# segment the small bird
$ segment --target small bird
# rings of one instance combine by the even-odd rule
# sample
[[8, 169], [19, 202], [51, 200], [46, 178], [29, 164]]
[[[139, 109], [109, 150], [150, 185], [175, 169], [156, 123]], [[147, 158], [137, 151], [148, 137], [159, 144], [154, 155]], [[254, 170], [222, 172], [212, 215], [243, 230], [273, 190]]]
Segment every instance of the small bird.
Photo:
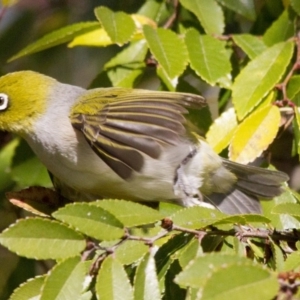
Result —
[[75, 86], [61, 83], [50, 77], [31, 71], [21, 71], [8, 74], [0, 78], [0, 129], [17, 134], [24, 138], [41, 161], [52, 175], [54, 186], [63, 196], [73, 201], [81, 201], [112, 198], [143, 202], [163, 201], [177, 203], [186, 207], [198, 205], [212, 206], [227, 214], [261, 213], [260, 198], [271, 199], [282, 192], [281, 184], [288, 180], [288, 176], [281, 172], [235, 163], [220, 157], [212, 149], [195, 131], [193, 126], [188, 120], [188, 109], [200, 109], [207, 104], [203, 97], [194, 94], [119, 88], [99, 88], [88, 90]]

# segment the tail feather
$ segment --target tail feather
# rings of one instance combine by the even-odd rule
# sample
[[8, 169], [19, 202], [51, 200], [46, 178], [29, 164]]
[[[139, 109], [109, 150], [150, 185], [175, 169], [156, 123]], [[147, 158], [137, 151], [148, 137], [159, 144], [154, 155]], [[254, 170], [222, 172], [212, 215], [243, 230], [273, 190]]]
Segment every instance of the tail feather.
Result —
[[287, 181], [289, 178], [285, 173], [281, 172], [257, 167], [248, 165], [244, 165], [232, 162], [224, 159], [223, 164], [228, 170], [235, 174], [237, 178], [236, 187], [242, 191], [249, 194], [260, 198], [271, 199], [276, 196], [280, 195], [282, 192], [282, 183]]
[[261, 206], [257, 198], [246, 194], [241, 191], [237, 189], [233, 189], [232, 191], [226, 194], [214, 193], [208, 196], [205, 196], [205, 201], [212, 204], [218, 208], [221, 212], [228, 214], [239, 214], [256, 213], [261, 214]]
[[285, 173], [242, 164], [235, 163], [228, 160], [224, 159], [223, 164], [226, 168], [236, 176], [237, 180], [233, 188], [227, 194], [213, 193], [205, 197], [205, 201], [210, 202], [223, 212], [230, 214], [259, 213], [261, 213], [261, 207], [258, 198], [271, 199], [281, 194], [282, 192], [282, 183], [287, 181], [289, 178]]

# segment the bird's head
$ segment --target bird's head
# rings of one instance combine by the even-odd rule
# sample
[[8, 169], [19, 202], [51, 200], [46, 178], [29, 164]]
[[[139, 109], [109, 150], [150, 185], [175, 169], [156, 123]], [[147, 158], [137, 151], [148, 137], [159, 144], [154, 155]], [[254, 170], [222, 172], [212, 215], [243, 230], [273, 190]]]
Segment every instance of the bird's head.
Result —
[[50, 77], [31, 71], [21, 71], [8, 74], [4, 76], [0, 77], [0, 130], [8, 131], [19, 134], [25, 134], [31, 131], [36, 120], [45, 113], [47, 106], [47, 99], [56, 80]]

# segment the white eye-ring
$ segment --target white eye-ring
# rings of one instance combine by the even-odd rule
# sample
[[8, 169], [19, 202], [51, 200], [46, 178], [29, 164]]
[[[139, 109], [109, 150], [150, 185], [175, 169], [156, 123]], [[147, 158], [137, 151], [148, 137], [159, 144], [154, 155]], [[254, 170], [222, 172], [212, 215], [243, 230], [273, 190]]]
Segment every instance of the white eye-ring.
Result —
[[0, 111], [4, 110], [8, 107], [8, 103], [9, 99], [7, 94], [1, 93], [0, 94]]

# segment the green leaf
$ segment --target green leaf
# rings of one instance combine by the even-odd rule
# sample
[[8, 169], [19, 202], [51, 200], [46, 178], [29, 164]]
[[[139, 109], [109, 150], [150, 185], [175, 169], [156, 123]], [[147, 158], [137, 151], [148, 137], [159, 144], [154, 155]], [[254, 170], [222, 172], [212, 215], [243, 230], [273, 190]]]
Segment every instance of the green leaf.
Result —
[[1, 244], [19, 255], [36, 259], [62, 259], [77, 255], [85, 248], [85, 240], [82, 235], [69, 228], [64, 225], [57, 222], [44, 219], [34, 218], [29, 218], [20, 220], [0, 234], [0, 242]]
[[299, 272], [300, 270], [300, 253], [299, 251], [295, 251], [289, 255], [288, 256], [285, 262], [283, 271], [289, 271], [294, 270], [295, 272]]
[[43, 37], [35, 42], [29, 45], [15, 55], [9, 59], [9, 61], [41, 51], [67, 42], [72, 40], [75, 37], [82, 34], [93, 30], [100, 27], [98, 22], [83, 22], [81, 23], [73, 24], [59, 29], [48, 34]]
[[286, 186], [284, 192], [280, 195], [276, 197], [275, 197], [273, 201], [261, 201], [261, 205], [263, 209], [263, 212], [264, 216], [268, 217], [272, 222], [271, 224], [273, 228], [275, 228], [279, 230], [283, 230], [293, 228], [299, 229], [300, 227], [300, 222], [296, 219], [290, 215], [286, 214], [276, 214], [272, 213], [273, 208], [277, 205], [284, 203], [284, 204], [289, 203], [297, 203], [297, 201], [294, 196], [292, 191], [288, 188]]
[[164, 68], [162, 68], [159, 64], [156, 69], [157, 73], [158, 76], [165, 85], [167, 89], [167, 90], [172, 91], [176, 91], [176, 88], [178, 84], [178, 77], [170, 78], [166, 72]]
[[248, 113], [254, 109], [275, 85], [280, 79], [284, 73], [293, 53], [293, 42], [285, 42], [277, 44], [270, 48], [269, 48], [250, 62], [248, 64], [240, 73], [236, 78], [232, 87], [232, 100], [239, 119], [243, 119]]
[[101, 266], [101, 268], [97, 276], [96, 282], [96, 286], [97, 298], [103, 300], [133, 300], [133, 290], [126, 273], [121, 263], [119, 262], [111, 256], [108, 256], [104, 261]]
[[41, 291], [42, 288], [44, 284], [45, 279], [45, 275], [41, 276], [38, 276], [34, 278], [32, 278], [25, 282], [20, 285], [13, 293], [10, 297], [9, 300], [19, 300], [30, 299], [28, 300], [40, 299]]
[[135, 25], [133, 20], [130, 16], [123, 12], [116, 12], [116, 13], [112, 11], [106, 7], [102, 6], [95, 9], [95, 14], [97, 18], [104, 28], [113, 42], [118, 44], [120, 46], [129, 41], [129, 40], [134, 33], [135, 29]]
[[168, 217], [178, 211], [182, 209], [182, 206], [179, 205], [175, 203], [165, 202], [159, 202], [159, 212], [166, 217]]
[[271, 46], [275, 44], [286, 40], [294, 36], [294, 21], [290, 19], [289, 12], [286, 8], [280, 16], [268, 29], [265, 33], [263, 37], [263, 41], [267, 46]]
[[224, 21], [224, 16], [221, 8], [216, 1], [212, 0], [209, 1], [205, 0], [180, 0], [180, 2], [185, 8], [189, 10], [196, 15], [204, 29], [206, 33], [211, 35], [216, 34], [222, 35], [225, 26]]
[[233, 108], [230, 108], [219, 116], [210, 127], [206, 135], [206, 140], [211, 147], [213, 148], [216, 153], [219, 153], [228, 146], [238, 126], [236, 114]]
[[114, 240], [119, 238], [123, 236], [124, 234], [123, 224], [112, 214], [108, 211], [100, 207], [98, 207], [89, 203], [72, 203], [60, 209], [53, 214], [53, 217], [66, 223], [74, 227], [78, 230], [87, 235], [97, 239], [104, 240]]
[[270, 262], [273, 269], [279, 272], [281, 272], [284, 270], [285, 260], [285, 255], [286, 255], [278, 244], [273, 241], [272, 240], [270, 244], [272, 252], [271, 261], [272, 262]]
[[256, 111], [247, 118], [240, 124], [236, 130], [230, 145], [229, 150], [229, 158], [234, 161], [244, 164], [246, 164], [252, 161], [262, 153], [269, 146], [276, 136], [279, 129], [281, 118], [279, 109], [275, 106], [270, 105]]
[[143, 74], [145, 67], [144, 61], [148, 50], [145, 40], [141, 40], [141, 41], [133, 43], [115, 56], [110, 61], [105, 64], [104, 68], [107, 72], [109, 78], [113, 85], [113, 86], [120, 87], [133, 88], [137, 78]]
[[253, 0], [242, 1], [230, 0], [218, 0], [219, 3], [234, 11], [248, 19], [252, 21], [254, 21], [256, 18], [256, 14], [254, 2]]
[[184, 268], [192, 261], [198, 256], [199, 256], [203, 254], [203, 252], [198, 239], [192, 238], [179, 252], [177, 256], [181, 267]]
[[295, 75], [293, 76], [292, 76], [288, 83], [287, 90], [287, 96], [289, 99], [293, 99], [300, 91], [300, 75]]
[[117, 219], [121, 221], [125, 227], [130, 227], [137, 226], [154, 223], [164, 218], [164, 216], [157, 211], [144, 205], [128, 201], [120, 200], [100, 200], [102, 201], [91, 202], [91, 204], [97, 206], [101, 207], [109, 212], [114, 215]]
[[159, 283], [157, 277], [154, 258], [151, 253], [147, 253], [138, 266], [135, 277], [134, 282], [134, 300], [144, 300], [161, 299], [159, 288]]
[[104, 69], [107, 70], [117, 67], [118, 67], [131, 64], [131, 65], [135, 66], [135, 65], [139, 66], [141, 64], [140, 63], [144, 62], [148, 50], [145, 40], [141, 40], [141, 41], [131, 43], [131, 44], [111, 59], [104, 65]]
[[161, 246], [155, 254], [155, 257], [157, 272], [158, 279], [160, 283], [160, 290], [162, 291], [166, 288], [164, 287], [165, 281], [165, 276], [172, 263], [173, 263], [176, 258], [177, 254], [176, 256], [177, 251], [184, 247], [186, 244], [190, 242], [193, 237], [192, 235], [184, 234], [182, 233], [171, 237], [166, 243]]
[[[33, 152], [29, 145], [22, 139], [15, 150], [15, 154], [13, 158], [11, 169], [11, 175], [13, 179], [17, 182], [19, 187], [38, 186], [52, 187], [52, 184], [50, 180], [48, 172], [46, 168], [36, 156]], [[30, 170], [30, 172], [27, 171]]]
[[299, 154], [300, 152], [300, 114], [299, 107], [295, 106], [297, 107], [294, 107], [294, 112], [295, 116], [293, 120], [294, 138], [294, 142], [293, 146], [294, 148], [294, 152], [295, 154]]
[[144, 244], [144, 242], [131, 240], [129, 240], [117, 247], [117, 248], [115, 252], [115, 258], [121, 263], [125, 265], [127, 265], [131, 264], [135, 262], [145, 255], [148, 251], [149, 247]]
[[[234, 255], [226, 254], [210, 253], [212, 254], [206, 254], [198, 257], [191, 261], [175, 279], [178, 284], [195, 288], [203, 287], [207, 279], [211, 276], [214, 271], [228, 266], [234, 264], [240, 264], [245, 263], [243, 264], [250, 262], [245, 258]], [[224, 284], [221, 281], [220, 284]]]
[[272, 209], [272, 213], [277, 214], [287, 214], [296, 217], [300, 217], [300, 205], [296, 203], [282, 203], [277, 205]]
[[[144, 34], [147, 41], [150, 49], [152, 53], [156, 59], [166, 72], [171, 79], [182, 74], [185, 69], [188, 62], [188, 57], [186, 48], [183, 40], [179, 37], [171, 30], [161, 28], [155, 29], [149, 26], [143, 26]], [[176, 45], [176, 49], [174, 49], [174, 45]]]
[[96, 29], [83, 34], [76, 36], [69, 44], [68, 42], [68, 47], [71, 48], [78, 46], [100, 47], [105, 47], [113, 44], [112, 40], [111, 39], [107, 33], [104, 28], [98, 28]]
[[230, 78], [231, 65], [228, 53], [225, 48], [226, 44], [224, 41], [220, 41], [210, 36], [206, 35], [202, 35], [194, 29], [191, 29], [187, 31], [185, 39], [189, 55], [191, 66], [201, 78], [208, 82], [211, 86], [221, 82], [223, 78]]
[[273, 299], [277, 295], [278, 287], [277, 278], [267, 270], [257, 265], [251, 265], [247, 262], [240, 264], [236, 264], [229, 266], [220, 268], [215, 272], [208, 279], [203, 289], [202, 298], [204, 300], [237, 300], [241, 299], [246, 300], [252, 300], [254, 294], [256, 299], [265, 300]]
[[190, 229], [198, 229], [203, 228], [216, 222], [226, 217], [226, 215], [217, 210], [204, 207], [196, 206], [195, 207], [191, 207], [183, 209], [177, 212], [173, 215], [172, 214], [171, 218], [174, 224], [175, 225]]
[[51, 270], [49, 275], [46, 277], [45, 284], [42, 291], [41, 300], [56, 299], [56, 300], [73, 299], [80, 299], [80, 297], [86, 288], [85, 285], [87, 282], [91, 282], [91, 277], [88, 275], [86, 275], [87, 271], [86, 269], [85, 262], [81, 261], [80, 257], [73, 257], [63, 261], [58, 264]]
[[10, 172], [8, 172], [16, 149], [18, 145], [20, 140], [16, 138], [10, 142], [1, 149], [0, 154], [0, 189], [1, 191], [6, 190], [10, 187], [12, 186], [13, 182]]
[[293, 8], [298, 15], [300, 15], [300, 2], [297, 0], [290, 0], [290, 3]]
[[233, 34], [232, 37], [235, 43], [248, 55], [250, 59], [253, 59], [259, 55], [264, 51], [268, 48], [267, 47], [262, 40], [262, 39], [256, 36], [249, 34]]
[[169, 17], [169, 12], [167, 8], [167, 3], [155, 0], [149, 0], [145, 1], [138, 11], [138, 14], [143, 15], [153, 20], [158, 23], [161, 23], [159, 22], [164, 20], [164, 19]]

